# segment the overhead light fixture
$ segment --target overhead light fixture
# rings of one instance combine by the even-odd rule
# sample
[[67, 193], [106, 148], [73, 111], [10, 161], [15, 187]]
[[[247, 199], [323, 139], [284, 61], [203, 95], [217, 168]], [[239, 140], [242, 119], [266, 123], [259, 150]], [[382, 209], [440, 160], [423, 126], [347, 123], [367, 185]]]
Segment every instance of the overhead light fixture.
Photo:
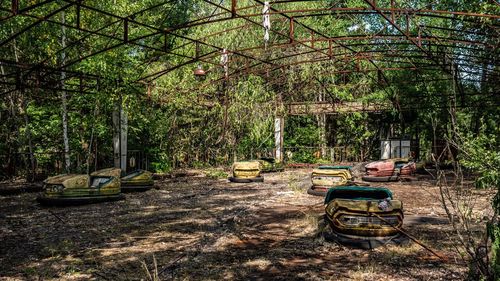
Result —
[[206, 72], [203, 68], [201, 64], [198, 64], [197, 68], [193, 72], [196, 78], [201, 79], [205, 78], [206, 74]]

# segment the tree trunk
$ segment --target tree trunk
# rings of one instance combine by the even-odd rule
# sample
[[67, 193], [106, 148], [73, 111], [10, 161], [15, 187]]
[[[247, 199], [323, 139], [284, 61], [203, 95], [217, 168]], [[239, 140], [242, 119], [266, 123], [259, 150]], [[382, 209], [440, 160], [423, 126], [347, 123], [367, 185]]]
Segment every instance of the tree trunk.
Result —
[[[69, 174], [71, 165], [70, 154], [69, 142], [68, 131], [68, 120], [67, 101], [67, 97], [65, 89], [65, 82], [66, 74], [64, 70], [62, 70], [61, 75], [61, 81], [62, 91], [61, 93], [62, 111], [63, 140], [64, 146], [65, 171]], [[66, 47], [66, 32], [64, 24], [65, 24], [65, 12], [62, 12], [61, 17], [62, 15], [62, 24], [63, 24], [61, 28], [62, 32], [61, 45], [63, 49]], [[61, 54], [61, 64], [64, 65], [66, 60], [66, 55], [64, 50]]]
[[123, 108], [121, 99], [119, 99], [115, 104], [113, 112], [113, 137], [114, 159], [114, 167], [122, 169], [123, 172], [126, 172], [127, 166], [127, 140], [128, 124], [128, 120], [127, 115]]
[[[327, 114], [323, 113], [317, 116], [317, 122], [319, 129], [319, 136], [321, 152], [321, 158], [324, 158], [326, 155], [326, 141], [327, 143], [326, 136], [326, 115]], [[318, 96], [318, 101], [323, 103], [324, 99], [324, 95], [321, 91]]]

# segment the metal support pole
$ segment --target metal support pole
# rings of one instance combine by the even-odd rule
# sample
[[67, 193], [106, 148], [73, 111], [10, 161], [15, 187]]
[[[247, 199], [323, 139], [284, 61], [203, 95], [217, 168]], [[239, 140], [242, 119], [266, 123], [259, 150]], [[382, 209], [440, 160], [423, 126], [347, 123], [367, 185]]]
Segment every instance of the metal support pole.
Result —
[[330, 59], [332, 59], [332, 40], [330, 40], [332, 39], [328, 40], [329, 47], [328, 52], [328, 56], [329, 54]]
[[11, 10], [14, 15], [17, 15], [19, 12], [19, 4], [18, 0], [12, 0], [11, 5]]
[[79, 0], [77, 5], [76, 8], [76, 23], [77, 29], [81, 29], [81, 4], [80, 6], [81, 1]]
[[167, 41], [167, 32], [164, 32], [164, 40], [163, 44], [164, 42], [163, 46], [164, 44], [163, 48], [165, 52], [166, 52], [168, 48], [167, 44], [168, 46]]
[[409, 34], [409, 25], [410, 21], [409, 16], [406, 12], [405, 16], [406, 26], [406, 34], [410, 35]]
[[231, 17], [234, 18], [238, 15], [236, 13], [237, 7], [237, 0], [232, 0], [231, 5]]
[[123, 41], [126, 43], [128, 43], [128, 19], [124, 19], [124, 30]]
[[[391, 18], [394, 23], [395, 19], [394, 10], [391, 10]], [[390, 6], [391, 4], [391, 9], [394, 9], [395, 4], [394, 1], [395, 0], [391, 0]]]

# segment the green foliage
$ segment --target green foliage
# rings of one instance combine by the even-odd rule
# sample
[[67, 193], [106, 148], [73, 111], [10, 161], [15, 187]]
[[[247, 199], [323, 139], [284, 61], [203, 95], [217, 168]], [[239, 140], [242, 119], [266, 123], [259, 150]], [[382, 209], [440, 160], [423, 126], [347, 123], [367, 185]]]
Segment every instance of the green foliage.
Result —
[[[478, 136], [474, 137], [470, 134], [463, 143], [463, 152], [464, 156], [461, 162], [464, 166], [479, 174], [476, 180], [476, 186], [480, 188], [496, 188], [500, 189], [500, 144], [498, 141], [498, 132], [486, 132], [483, 129]], [[500, 206], [497, 201], [496, 204], [497, 210], [500, 210]]]
[[493, 273], [493, 275], [495, 279], [493, 280], [498, 280], [500, 277], [500, 227], [499, 225], [494, 223], [490, 223], [488, 226], [488, 235], [492, 242], [491, 247], [492, 256], [491, 265]]
[[[500, 227], [498, 224], [498, 216], [500, 212], [500, 129], [497, 123], [492, 123], [490, 118], [485, 119], [481, 118], [477, 120], [475, 115], [460, 113], [458, 116], [458, 122], [461, 126], [461, 134], [459, 133], [461, 144], [460, 164], [477, 174], [475, 181], [477, 188], [483, 188], [496, 189], [496, 193], [492, 202], [492, 206], [495, 214], [491, 222], [487, 223], [487, 232], [488, 236], [491, 241], [491, 254], [490, 267], [495, 281], [500, 277]], [[464, 124], [472, 124], [480, 124], [477, 131], [472, 130]], [[482, 112], [487, 115], [493, 112]]]
[[154, 172], [157, 173], [168, 173], [172, 171], [172, 167], [171, 167], [169, 162], [167, 161], [163, 162], [151, 162], [151, 166]]
[[209, 170], [205, 170], [205, 173], [208, 178], [217, 179], [223, 179], [228, 177], [228, 173], [222, 170], [218, 169], [207, 169]]

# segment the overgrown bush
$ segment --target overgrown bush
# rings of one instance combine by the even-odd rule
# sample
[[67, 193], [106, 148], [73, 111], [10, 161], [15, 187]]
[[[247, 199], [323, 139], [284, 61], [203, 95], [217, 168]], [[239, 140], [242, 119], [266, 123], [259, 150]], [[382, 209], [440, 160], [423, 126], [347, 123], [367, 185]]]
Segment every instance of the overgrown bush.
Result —
[[[458, 130], [454, 131], [454, 140], [451, 144], [460, 150], [459, 168], [463, 167], [471, 171], [475, 176], [475, 184], [476, 188], [487, 189], [495, 189], [496, 193], [492, 200], [493, 215], [487, 218], [486, 229], [486, 236], [490, 242], [490, 246], [479, 243], [473, 244], [473, 250], [471, 256], [471, 269], [470, 276], [473, 280], [479, 278], [483, 280], [499, 280], [500, 276], [500, 229], [498, 217], [500, 210], [500, 139], [498, 126], [487, 126], [487, 124], [483, 124], [475, 135], [469, 130]], [[489, 253], [482, 254], [480, 249], [483, 247], [489, 248]], [[473, 241], [472, 235], [467, 233], [469, 241]], [[467, 216], [464, 216], [465, 219], [471, 219]]]

